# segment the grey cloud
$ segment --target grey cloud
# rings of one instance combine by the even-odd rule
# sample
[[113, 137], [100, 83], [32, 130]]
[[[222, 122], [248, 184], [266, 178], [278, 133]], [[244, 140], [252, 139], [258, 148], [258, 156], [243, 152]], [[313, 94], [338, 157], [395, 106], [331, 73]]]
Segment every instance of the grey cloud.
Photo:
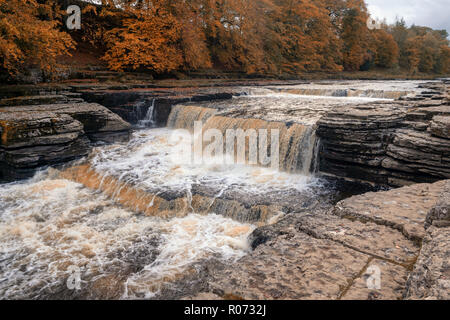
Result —
[[450, 0], [366, 0], [369, 11], [373, 17], [381, 19], [386, 18], [389, 23], [394, 22], [396, 17], [404, 18], [408, 25], [414, 24], [418, 25], [431, 27], [435, 29], [446, 29], [450, 34]]

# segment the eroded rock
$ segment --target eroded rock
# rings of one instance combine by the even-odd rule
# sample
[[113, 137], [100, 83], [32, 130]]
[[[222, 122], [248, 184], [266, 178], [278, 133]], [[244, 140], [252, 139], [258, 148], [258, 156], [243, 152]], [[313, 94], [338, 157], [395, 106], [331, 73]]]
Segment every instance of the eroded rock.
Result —
[[406, 298], [414, 300], [419, 299], [423, 299], [434, 300], [438, 299], [443, 300], [450, 300], [450, 228], [441, 228], [431, 227], [427, 235], [424, 240], [420, 256], [408, 280], [407, 285]]
[[430, 126], [430, 130], [433, 135], [444, 138], [449, 139], [450, 139], [450, 116], [434, 116]]
[[130, 125], [119, 117], [102, 106], [97, 104], [77, 103], [73, 104], [63, 104], [9, 107], [0, 108], [0, 124], [1, 142], [0, 147], [1, 179], [10, 179], [26, 177], [32, 175], [35, 169], [44, 166], [60, 163], [78, 158], [87, 155], [90, 149], [90, 141], [102, 141], [109, 142], [128, 139], [130, 129]]
[[367, 221], [386, 226], [399, 230], [407, 237], [412, 240], [420, 241], [425, 235], [425, 230], [424, 225], [427, 214], [437, 202], [444, 187], [447, 181], [441, 181], [433, 184], [418, 184], [388, 191], [378, 192], [371, 192], [361, 195], [351, 197], [340, 202], [334, 208], [333, 213], [341, 217], [356, 219], [364, 222]]

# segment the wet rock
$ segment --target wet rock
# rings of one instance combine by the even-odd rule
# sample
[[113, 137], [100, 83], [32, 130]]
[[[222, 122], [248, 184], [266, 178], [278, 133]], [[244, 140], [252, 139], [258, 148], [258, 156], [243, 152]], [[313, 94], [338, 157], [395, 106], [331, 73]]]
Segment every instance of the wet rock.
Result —
[[[433, 294], [439, 299], [445, 298], [443, 291], [449, 283], [440, 281], [447, 278], [448, 269], [448, 228], [441, 228], [443, 234], [437, 233], [426, 236], [425, 244], [420, 253], [420, 242], [426, 234], [424, 223], [427, 212], [438, 202], [440, 196], [448, 192], [444, 189], [448, 180], [431, 184], [421, 184], [383, 192], [370, 192], [366, 194], [349, 198], [340, 202], [332, 210], [314, 210], [310, 212], [288, 214], [277, 223], [256, 229], [249, 238], [253, 251], [233, 265], [218, 267], [212, 271], [205, 297], [222, 298], [232, 297], [242, 299], [358, 299], [369, 300], [402, 299], [406, 293], [408, 276], [414, 265], [416, 276], [410, 276], [408, 287], [410, 297], [413, 286], [416, 291], [431, 287], [423, 282], [428, 281], [434, 289]], [[429, 264], [435, 269], [429, 280], [423, 280], [424, 275], [420, 273]], [[438, 245], [428, 244], [429, 239], [443, 242]], [[374, 280], [378, 275], [380, 282]]]
[[342, 292], [346, 289], [351, 279], [355, 278], [368, 262], [368, 256], [348, 248], [329, 240], [316, 239], [303, 233], [282, 235], [259, 246], [255, 250], [232, 265], [226, 266], [222, 269], [215, 270], [210, 281], [210, 292], [222, 297], [234, 297], [244, 299], [337, 299]]

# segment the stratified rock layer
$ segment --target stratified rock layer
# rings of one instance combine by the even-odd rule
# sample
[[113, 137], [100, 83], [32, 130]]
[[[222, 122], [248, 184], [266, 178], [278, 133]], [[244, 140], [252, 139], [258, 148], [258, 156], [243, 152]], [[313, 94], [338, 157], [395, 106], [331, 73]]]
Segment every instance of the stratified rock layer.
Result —
[[429, 182], [450, 178], [450, 123], [449, 119], [450, 111], [450, 105], [448, 101], [448, 85], [444, 83], [440, 84], [423, 85], [434, 90], [429, 93], [425, 93], [409, 99], [405, 98], [401, 101], [389, 102], [382, 102], [335, 108], [319, 120], [317, 134], [321, 138], [320, 159], [320, 171], [325, 174], [360, 182], [365, 182], [379, 186], [403, 186], [419, 182]]
[[29, 176], [39, 167], [63, 162], [87, 155], [90, 149], [90, 141], [100, 141], [109, 142], [128, 139], [130, 125], [119, 117], [101, 105], [84, 103], [62, 104], [8, 107], [0, 108], [0, 131], [1, 135], [0, 156], [1, 179], [11, 179]]

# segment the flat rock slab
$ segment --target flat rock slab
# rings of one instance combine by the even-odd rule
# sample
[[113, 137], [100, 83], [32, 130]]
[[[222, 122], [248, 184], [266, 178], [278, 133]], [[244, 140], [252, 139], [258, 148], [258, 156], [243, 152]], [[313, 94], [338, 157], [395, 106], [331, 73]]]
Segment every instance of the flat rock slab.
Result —
[[368, 262], [369, 256], [348, 248], [329, 240], [316, 239], [303, 233], [285, 234], [258, 247], [251, 253], [244, 257], [236, 263], [216, 271], [210, 284], [210, 288], [212, 292], [222, 297], [234, 297], [244, 299], [337, 299], [347, 288], [351, 282], [361, 272]]
[[425, 234], [424, 224], [427, 215], [430, 210], [436, 203], [445, 185], [446, 181], [441, 181], [433, 184], [418, 184], [388, 191], [380, 192], [372, 192], [346, 199], [338, 203], [333, 210], [333, 214], [342, 217], [351, 218], [362, 221], [367, 221], [386, 226], [399, 230], [409, 239], [419, 241], [424, 238]]
[[408, 275], [408, 271], [404, 268], [400, 266], [392, 264], [383, 260], [376, 259], [369, 262], [367, 268], [362, 275], [355, 280], [349, 290], [345, 292], [341, 299], [344, 300], [399, 300], [403, 298]]
[[379, 257], [402, 265], [408, 268], [416, 260], [420, 250], [419, 246], [412, 241], [408, 239], [399, 231], [386, 226], [376, 224], [372, 222], [363, 223], [359, 221], [355, 220], [342, 219], [336, 216], [326, 215], [309, 214], [301, 217], [296, 221], [296, 228], [301, 231], [317, 238], [330, 240], [334, 241], [361, 252], [366, 253], [374, 257]]
[[408, 280], [406, 298], [415, 300], [418, 299], [429, 299], [450, 300], [450, 228], [442, 228], [430, 227], [427, 235], [424, 239], [420, 256]]

